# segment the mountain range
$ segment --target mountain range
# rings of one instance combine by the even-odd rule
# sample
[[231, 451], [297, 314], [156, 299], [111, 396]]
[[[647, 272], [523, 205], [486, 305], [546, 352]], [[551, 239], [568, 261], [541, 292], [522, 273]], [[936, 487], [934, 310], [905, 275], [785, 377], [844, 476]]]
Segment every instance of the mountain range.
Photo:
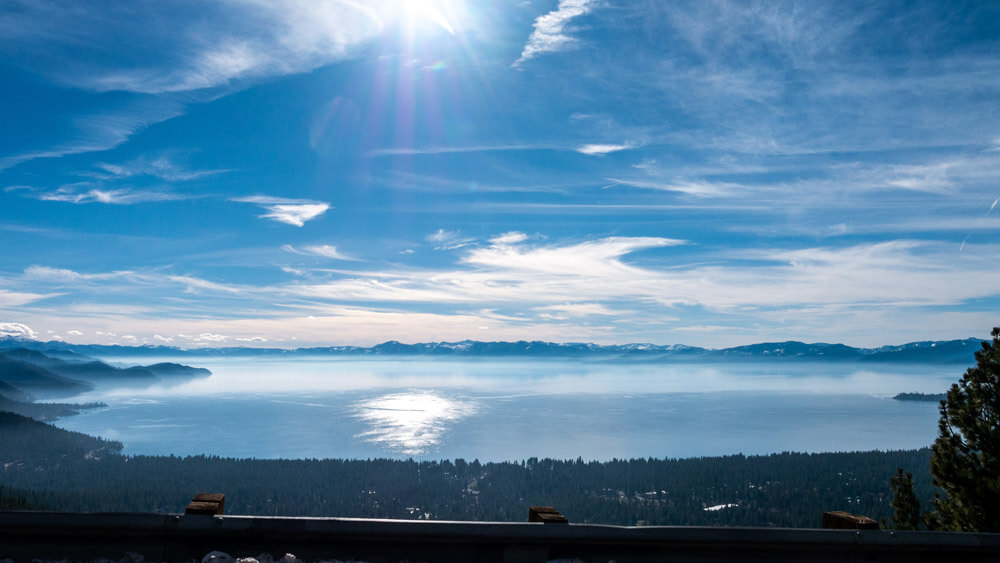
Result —
[[870, 348], [857, 348], [842, 344], [806, 343], [795, 341], [756, 344], [720, 349], [712, 349], [680, 345], [633, 344], [617, 345], [601, 345], [585, 343], [557, 343], [534, 341], [500, 342], [465, 341], [406, 344], [398, 341], [389, 341], [369, 347], [339, 346], [300, 348], [295, 349], [236, 347], [185, 349], [168, 346], [137, 346], [74, 344], [58, 341], [41, 342], [13, 337], [2, 337], [0, 341], [0, 353], [15, 348], [39, 352], [50, 357], [72, 362], [88, 356], [243, 356], [266, 355], [342, 355], [503, 357], [564, 358], [570, 357], [609, 361], [690, 362], [733, 361], [822, 361], [851, 362], [974, 363], [974, 352], [981, 348], [982, 339], [970, 338], [962, 340], [913, 342], [908, 344]]

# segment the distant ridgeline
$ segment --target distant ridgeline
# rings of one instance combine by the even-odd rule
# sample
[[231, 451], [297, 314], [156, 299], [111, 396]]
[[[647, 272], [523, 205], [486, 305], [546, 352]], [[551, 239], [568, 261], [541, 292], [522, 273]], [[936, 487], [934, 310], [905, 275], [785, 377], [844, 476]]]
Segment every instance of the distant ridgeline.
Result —
[[[0, 349], [0, 411], [15, 412], [43, 420], [75, 414], [82, 409], [107, 406], [101, 403], [70, 404], [50, 403], [34, 403], [34, 399], [47, 399], [73, 396], [101, 386], [128, 387], [145, 387], [155, 383], [163, 384], [212, 375], [207, 369], [190, 367], [171, 363], [163, 363], [142, 367], [118, 368], [69, 350], [48, 347], [26, 346], [10, 347], [8, 339]], [[26, 341], [18, 344], [31, 344]]]
[[572, 522], [629, 525], [690, 525], [820, 527], [822, 511], [837, 510], [879, 518], [891, 516], [890, 478], [899, 466], [913, 472], [917, 497], [927, 504], [934, 495], [929, 473], [930, 450], [807, 454], [785, 453], [762, 456], [737, 455], [688, 459], [641, 459], [598, 461], [537, 459], [484, 463], [461, 460], [422, 461], [382, 459], [268, 460], [162, 456], [121, 456], [119, 443], [70, 432], [12, 413], [0, 413], [0, 467], [4, 467], [0, 503], [9, 507], [39, 507], [49, 510], [83, 512], [181, 512], [195, 492], [210, 491], [226, 493], [226, 509], [229, 514], [497, 521], [525, 521], [528, 505], [554, 506]]
[[58, 357], [69, 355], [108, 355], [112, 356], [187, 355], [191, 356], [308, 355], [464, 356], [554, 358], [587, 358], [612, 361], [679, 361], [700, 362], [723, 361], [789, 361], [952, 363], [973, 364], [973, 353], [981, 347], [981, 339], [971, 338], [963, 340], [915, 342], [896, 346], [884, 346], [876, 348], [857, 348], [839, 344], [814, 343], [810, 344], [795, 341], [756, 344], [722, 349], [710, 349], [680, 345], [663, 346], [650, 344], [604, 345], [580, 343], [553, 343], [536, 341], [496, 342], [471, 341], [406, 344], [394, 340], [370, 347], [338, 346], [290, 349], [241, 347], [185, 349], [162, 346], [77, 345], [58, 341], [42, 342], [5, 337], [0, 339], [0, 351], [11, 348], [25, 348]]
[[893, 399], [903, 401], [932, 402], [939, 402], [946, 399], [947, 394], [943, 393], [937, 394], [915, 393], [899, 393], [893, 397]]

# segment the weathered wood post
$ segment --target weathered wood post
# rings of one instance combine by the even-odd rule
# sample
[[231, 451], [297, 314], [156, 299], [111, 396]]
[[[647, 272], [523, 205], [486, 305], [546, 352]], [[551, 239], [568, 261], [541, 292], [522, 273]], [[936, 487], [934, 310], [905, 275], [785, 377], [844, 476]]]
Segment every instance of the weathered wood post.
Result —
[[849, 513], [840, 511], [829, 511], [823, 513], [822, 522], [822, 528], [827, 529], [844, 529], [867, 530], [879, 530], [880, 527], [878, 522], [868, 517], [853, 515]]
[[528, 522], [557, 523], [568, 523], [568, 519], [554, 508], [545, 506], [530, 506]]
[[224, 515], [224, 507], [225, 495], [216, 493], [198, 493], [187, 506], [185, 510], [186, 515], [192, 514], [205, 515]]

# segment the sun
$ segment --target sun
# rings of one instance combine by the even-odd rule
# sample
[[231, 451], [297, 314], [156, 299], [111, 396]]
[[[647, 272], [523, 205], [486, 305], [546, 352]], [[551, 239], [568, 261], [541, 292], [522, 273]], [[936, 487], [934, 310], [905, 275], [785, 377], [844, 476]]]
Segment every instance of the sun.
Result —
[[398, 0], [398, 4], [403, 23], [412, 34], [416, 35], [425, 28], [429, 26], [442, 29], [455, 36], [456, 32], [453, 24], [454, 14], [453, 6], [446, 0]]

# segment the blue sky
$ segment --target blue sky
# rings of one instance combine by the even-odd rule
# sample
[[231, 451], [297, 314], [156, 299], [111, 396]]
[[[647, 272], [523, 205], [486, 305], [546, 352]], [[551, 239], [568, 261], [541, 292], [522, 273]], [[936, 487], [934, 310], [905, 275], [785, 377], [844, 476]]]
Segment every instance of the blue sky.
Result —
[[1000, 318], [1000, 5], [989, 2], [676, 2], [609, 0], [490, 2], [447, 0], [365, 2], [296, 0], [195, 2], [14, 1], [0, 6], [0, 333], [87, 343], [294, 346], [475, 339], [725, 346], [790, 339], [868, 346], [987, 335]]

